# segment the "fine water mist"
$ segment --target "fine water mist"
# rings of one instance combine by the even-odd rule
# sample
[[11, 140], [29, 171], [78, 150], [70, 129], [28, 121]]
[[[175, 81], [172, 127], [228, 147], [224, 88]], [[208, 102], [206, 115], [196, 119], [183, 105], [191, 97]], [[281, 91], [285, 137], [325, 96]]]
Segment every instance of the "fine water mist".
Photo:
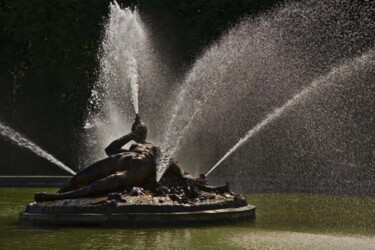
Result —
[[[89, 111], [85, 126], [89, 133], [87, 134], [90, 144], [90, 155], [95, 157], [100, 158], [100, 153], [110, 141], [119, 136], [125, 134], [125, 128], [130, 127], [131, 123], [131, 117], [138, 112], [138, 88], [137, 86], [139, 78], [138, 73], [138, 57], [145, 45], [145, 33], [136, 11], [133, 12], [129, 9], [121, 9], [117, 2], [110, 4], [110, 15], [105, 27], [105, 31], [100, 54], [100, 68], [99, 77], [92, 91], [91, 97], [89, 101]], [[90, 161], [95, 160], [90, 156]], [[133, 106], [133, 110], [128, 109]]]
[[[149, 128], [151, 140], [155, 141], [161, 127], [160, 120], [165, 120], [160, 112], [164, 108], [164, 103], [160, 95], [169, 93], [166, 86], [170, 74], [158, 57], [152, 46], [146, 30], [139, 16], [137, 9], [122, 8], [115, 2], [110, 4], [109, 16], [106, 22], [104, 33], [99, 55], [100, 65], [99, 76], [92, 90], [91, 97], [89, 101], [87, 117], [85, 127], [86, 131], [83, 157], [81, 161], [81, 167], [105, 156], [103, 149], [113, 140], [130, 132], [130, 128], [135, 118], [135, 114], [140, 113], [142, 120], [146, 122]], [[139, 105], [138, 98], [139, 93], [141, 97], [141, 102]]]
[[[249, 192], [280, 191], [308, 191], [361, 194], [375, 193], [373, 184], [375, 173], [374, 165], [375, 139], [373, 127], [375, 100], [373, 56], [375, 23], [372, 18], [375, 14], [375, 3], [363, 1], [319, 1], [309, 0], [302, 2], [289, 2], [275, 9], [254, 18], [245, 18], [204, 51], [188, 71], [182, 81], [173, 82], [173, 75], [161, 61], [136, 10], [122, 9], [115, 3], [110, 5], [110, 15], [106, 26], [100, 56], [101, 65], [98, 80], [93, 89], [86, 127], [89, 144], [88, 159], [93, 156], [97, 159], [103, 156], [102, 151], [111, 140], [128, 132], [136, 111], [137, 89], [139, 84], [139, 106], [141, 117], [149, 127], [149, 140], [161, 146], [165, 156], [161, 163], [166, 166], [171, 157], [177, 159], [181, 165], [195, 176], [221, 164], [209, 180], [215, 182], [229, 181], [234, 184], [234, 188]], [[228, 152], [231, 145], [236, 145]]]
[[0, 134], [10, 141], [23, 148], [25, 148], [29, 150], [39, 156], [47, 160], [53, 164], [56, 165], [63, 170], [73, 175], [76, 173], [53, 156], [45, 151], [22, 135], [11, 128], [0, 123]]
[[228, 157], [232, 154], [241, 146], [247, 142], [250, 138], [254, 136], [267, 126], [268, 124], [282, 115], [295, 105], [296, 105], [300, 102], [303, 102], [311, 92], [321, 90], [324, 86], [324, 84], [333, 84], [337, 82], [337, 78], [345, 79], [347, 77], [352, 77], [353, 72], [365, 68], [373, 68], [375, 65], [375, 51], [371, 50], [371, 51], [356, 59], [345, 64], [335, 68], [325, 76], [317, 79], [312, 82], [311, 85], [305, 88], [300, 92], [287, 101], [283, 106], [276, 109], [270, 114], [261, 122], [259, 123], [253, 128], [246, 133], [245, 137], [241, 138], [210, 170], [206, 173], [206, 177], [216, 168]]
[[[374, 173], [374, 153], [375, 144], [373, 132], [374, 100], [374, 73], [372, 59], [359, 63], [362, 67], [350, 66], [350, 61], [365, 55], [374, 48], [374, 23], [372, 17], [375, 13], [374, 3], [359, 1], [306, 1], [302, 3], [288, 3], [270, 12], [254, 18], [245, 19], [204, 52], [187, 74], [175, 98], [176, 104], [171, 110], [168, 128], [164, 136], [166, 152], [196, 176], [200, 173], [205, 172], [226, 154], [226, 150], [245, 134], [250, 133], [271, 113], [301, 91], [305, 87], [328, 76], [328, 80], [341, 79], [339, 83], [333, 84], [326, 81], [324, 91], [315, 91], [301, 103], [289, 106], [287, 114], [257, 136], [256, 140], [247, 143], [209, 178], [215, 182], [230, 181], [238, 189], [255, 192], [268, 190], [301, 191], [311, 190], [328, 192], [375, 193], [372, 185]], [[342, 71], [342, 79], [334, 72], [342, 67]]]

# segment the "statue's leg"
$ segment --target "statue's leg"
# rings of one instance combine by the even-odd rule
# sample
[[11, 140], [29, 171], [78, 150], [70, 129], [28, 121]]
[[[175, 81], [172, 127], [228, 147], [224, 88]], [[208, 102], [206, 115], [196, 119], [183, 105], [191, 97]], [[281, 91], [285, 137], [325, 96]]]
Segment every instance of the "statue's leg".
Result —
[[61, 193], [54, 194], [40, 193], [36, 193], [34, 197], [35, 201], [46, 201], [64, 199], [70, 199], [87, 197], [92, 196], [104, 195], [111, 192], [122, 191], [129, 186], [129, 178], [126, 172], [119, 172], [109, 176], [103, 179], [98, 180], [91, 184], [72, 191]]
[[114, 155], [98, 161], [80, 171], [74, 176], [62, 187], [58, 191], [58, 193], [63, 193], [71, 191], [90, 184], [96, 181], [104, 178], [121, 170], [119, 167], [119, 159], [121, 159], [121, 163], [123, 164], [127, 161], [133, 158], [133, 154], [129, 153], [130, 154], [122, 154]]

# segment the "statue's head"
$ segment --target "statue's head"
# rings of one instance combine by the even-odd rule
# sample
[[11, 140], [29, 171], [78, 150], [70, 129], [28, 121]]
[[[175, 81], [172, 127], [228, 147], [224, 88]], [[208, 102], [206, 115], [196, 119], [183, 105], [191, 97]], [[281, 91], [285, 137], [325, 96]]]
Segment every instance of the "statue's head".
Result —
[[139, 114], [137, 114], [134, 122], [131, 129], [132, 133], [133, 133], [139, 136], [139, 141], [136, 142], [144, 142], [146, 140], [147, 136], [147, 127], [140, 119], [140, 118]]

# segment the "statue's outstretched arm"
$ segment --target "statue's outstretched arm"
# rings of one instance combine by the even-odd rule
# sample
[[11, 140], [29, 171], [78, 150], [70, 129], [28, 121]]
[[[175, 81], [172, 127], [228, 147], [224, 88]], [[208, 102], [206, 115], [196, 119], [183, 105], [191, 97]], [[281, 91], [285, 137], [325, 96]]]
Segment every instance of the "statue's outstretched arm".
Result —
[[105, 148], [105, 151], [108, 156], [125, 152], [128, 152], [128, 150], [124, 149], [122, 149], [122, 147], [132, 140], [135, 140], [137, 137], [137, 135], [133, 133], [130, 133], [126, 135], [116, 140], [115, 140], [111, 143]]

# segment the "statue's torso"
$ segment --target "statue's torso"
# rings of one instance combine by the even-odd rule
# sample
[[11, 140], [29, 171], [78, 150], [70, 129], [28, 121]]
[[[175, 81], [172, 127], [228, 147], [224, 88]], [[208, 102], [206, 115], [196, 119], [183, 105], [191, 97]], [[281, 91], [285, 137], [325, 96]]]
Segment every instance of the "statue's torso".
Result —
[[126, 174], [131, 185], [138, 186], [142, 186], [143, 181], [156, 174], [156, 160], [159, 148], [150, 143], [133, 143], [130, 148], [128, 152], [112, 156], [112, 164], [116, 165], [115, 169], [120, 172], [126, 171]]
[[147, 142], [145, 143], [136, 143], [132, 144], [129, 150], [130, 151], [138, 154], [142, 156], [145, 160], [149, 160], [155, 162], [156, 160], [157, 155], [160, 151], [160, 149], [152, 144]]

